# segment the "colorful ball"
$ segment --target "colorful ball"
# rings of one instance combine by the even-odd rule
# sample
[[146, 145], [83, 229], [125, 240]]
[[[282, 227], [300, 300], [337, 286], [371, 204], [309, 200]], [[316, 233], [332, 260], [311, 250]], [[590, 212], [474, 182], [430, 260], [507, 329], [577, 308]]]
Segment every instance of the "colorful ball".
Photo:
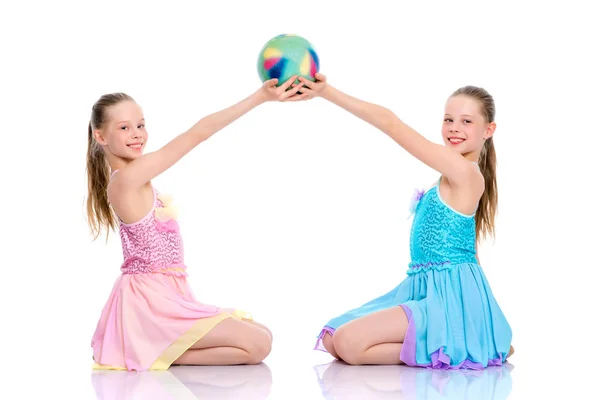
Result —
[[259, 76], [262, 82], [275, 78], [278, 78], [278, 86], [284, 83], [295, 74], [315, 82], [315, 75], [319, 70], [319, 59], [315, 50], [311, 43], [302, 37], [291, 34], [282, 34], [273, 38], [266, 43], [260, 52], [257, 65]]

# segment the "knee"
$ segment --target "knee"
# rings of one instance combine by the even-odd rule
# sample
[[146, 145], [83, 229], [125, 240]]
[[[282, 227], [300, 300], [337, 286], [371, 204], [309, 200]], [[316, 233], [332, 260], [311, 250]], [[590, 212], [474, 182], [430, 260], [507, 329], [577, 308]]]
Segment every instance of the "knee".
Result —
[[329, 333], [325, 333], [325, 334], [322, 339], [322, 342], [324, 347], [330, 355], [331, 355], [337, 359], [339, 359], [340, 358], [335, 349], [335, 347], [333, 343], [333, 336]]
[[336, 330], [333, 336], [333, 346], [335, 351], [344, 362], [351, 365], [360, 365], [360, 358], [363, 351], [360, 344], [355, 335], [343, 326]]
[[265, 331], [268, 335], [270, 343], [274, 342], [273, 341], [273, 335], [271, 331], [266, 327], [263, 326], [262, 329], [265, 330]]
[[259, 364], [271, 353], [272, 343], [270, 335], [266, 332], [262, 332], [262, 334], [257, 336], [253, 342], [249, 345], [247, 350], [249, 357], [248, 364]]

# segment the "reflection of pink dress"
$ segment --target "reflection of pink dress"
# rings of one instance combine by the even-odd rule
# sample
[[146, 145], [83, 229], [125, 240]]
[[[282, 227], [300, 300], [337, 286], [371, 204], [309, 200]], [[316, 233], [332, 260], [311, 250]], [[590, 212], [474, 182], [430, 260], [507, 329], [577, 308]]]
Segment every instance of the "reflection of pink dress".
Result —
[[226, 318], [251, 319], [251, 315], [232, 309], [223, 309], [216, 306], [201, 303], [196, 300], [186, 279], [187, 274], [183, 258], [183, 247], [175, 212], [170, 198], [154, 191], [154, 205], [151, 211], [138, 222], [130, 224], [120, 223], [120, 230], [124, 259], [121, 269], [122, 273], [118, 278], [103, 309], [92, 340], [93, 355], [96, 369], [147, 370], [166, 370], [182, 354], [207, 333], [218, 323]]

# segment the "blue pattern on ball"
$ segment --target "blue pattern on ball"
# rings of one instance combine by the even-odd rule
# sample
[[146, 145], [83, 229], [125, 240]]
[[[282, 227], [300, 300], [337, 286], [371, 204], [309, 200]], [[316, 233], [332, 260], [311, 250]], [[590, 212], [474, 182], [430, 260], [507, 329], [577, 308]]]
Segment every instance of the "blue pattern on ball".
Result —
[[312, 57], [315, 63], [317, 71], [318, 71], [320, 67], [319, 60], [319, 59], [316, 53], [312, 48], [307, 48], [308, 51]]
[[288, 60], [284, 58], [281, 58], [272, 68], [267, 71], [271, 80], [275, 78], [279, 79], [283, 73], [287, 64]]

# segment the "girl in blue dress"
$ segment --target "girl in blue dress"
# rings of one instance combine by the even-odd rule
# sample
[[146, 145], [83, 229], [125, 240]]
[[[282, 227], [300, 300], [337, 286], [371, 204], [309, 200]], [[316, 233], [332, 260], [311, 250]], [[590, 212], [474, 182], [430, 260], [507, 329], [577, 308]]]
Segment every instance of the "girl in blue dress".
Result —
[[318, 337], [316, 349], [324, 350], [349, 364], [395, 364], [444, 369], [482, 369], [492, 365], [501, 365], [511, 353], [512, 330], [494, 296], [477, 258], [477, 240], [494, 234], [494, 218], [497, 204], [496, 157], [492, 139], [495, 129], [495, 105], [492, 96], [482, 88], [469, 86], [458, 89], [447, 100], [442, 127], [443, 145], [433, 143], [405, 124], [389, 109], [351, 97], [329, 85], [321, 73], [314, 82], [301, 78], [301, 94], [289, 100], [302, 100], [319, 96], [339, 106], [384, 132], [412, 155], [441, 174], [439, 181], [427, 192], [417, 192], [413, 200], [413, 221], [410, 237], [410, 261], [406, 278], [397, 286], [387, 293], [328, 321]]

